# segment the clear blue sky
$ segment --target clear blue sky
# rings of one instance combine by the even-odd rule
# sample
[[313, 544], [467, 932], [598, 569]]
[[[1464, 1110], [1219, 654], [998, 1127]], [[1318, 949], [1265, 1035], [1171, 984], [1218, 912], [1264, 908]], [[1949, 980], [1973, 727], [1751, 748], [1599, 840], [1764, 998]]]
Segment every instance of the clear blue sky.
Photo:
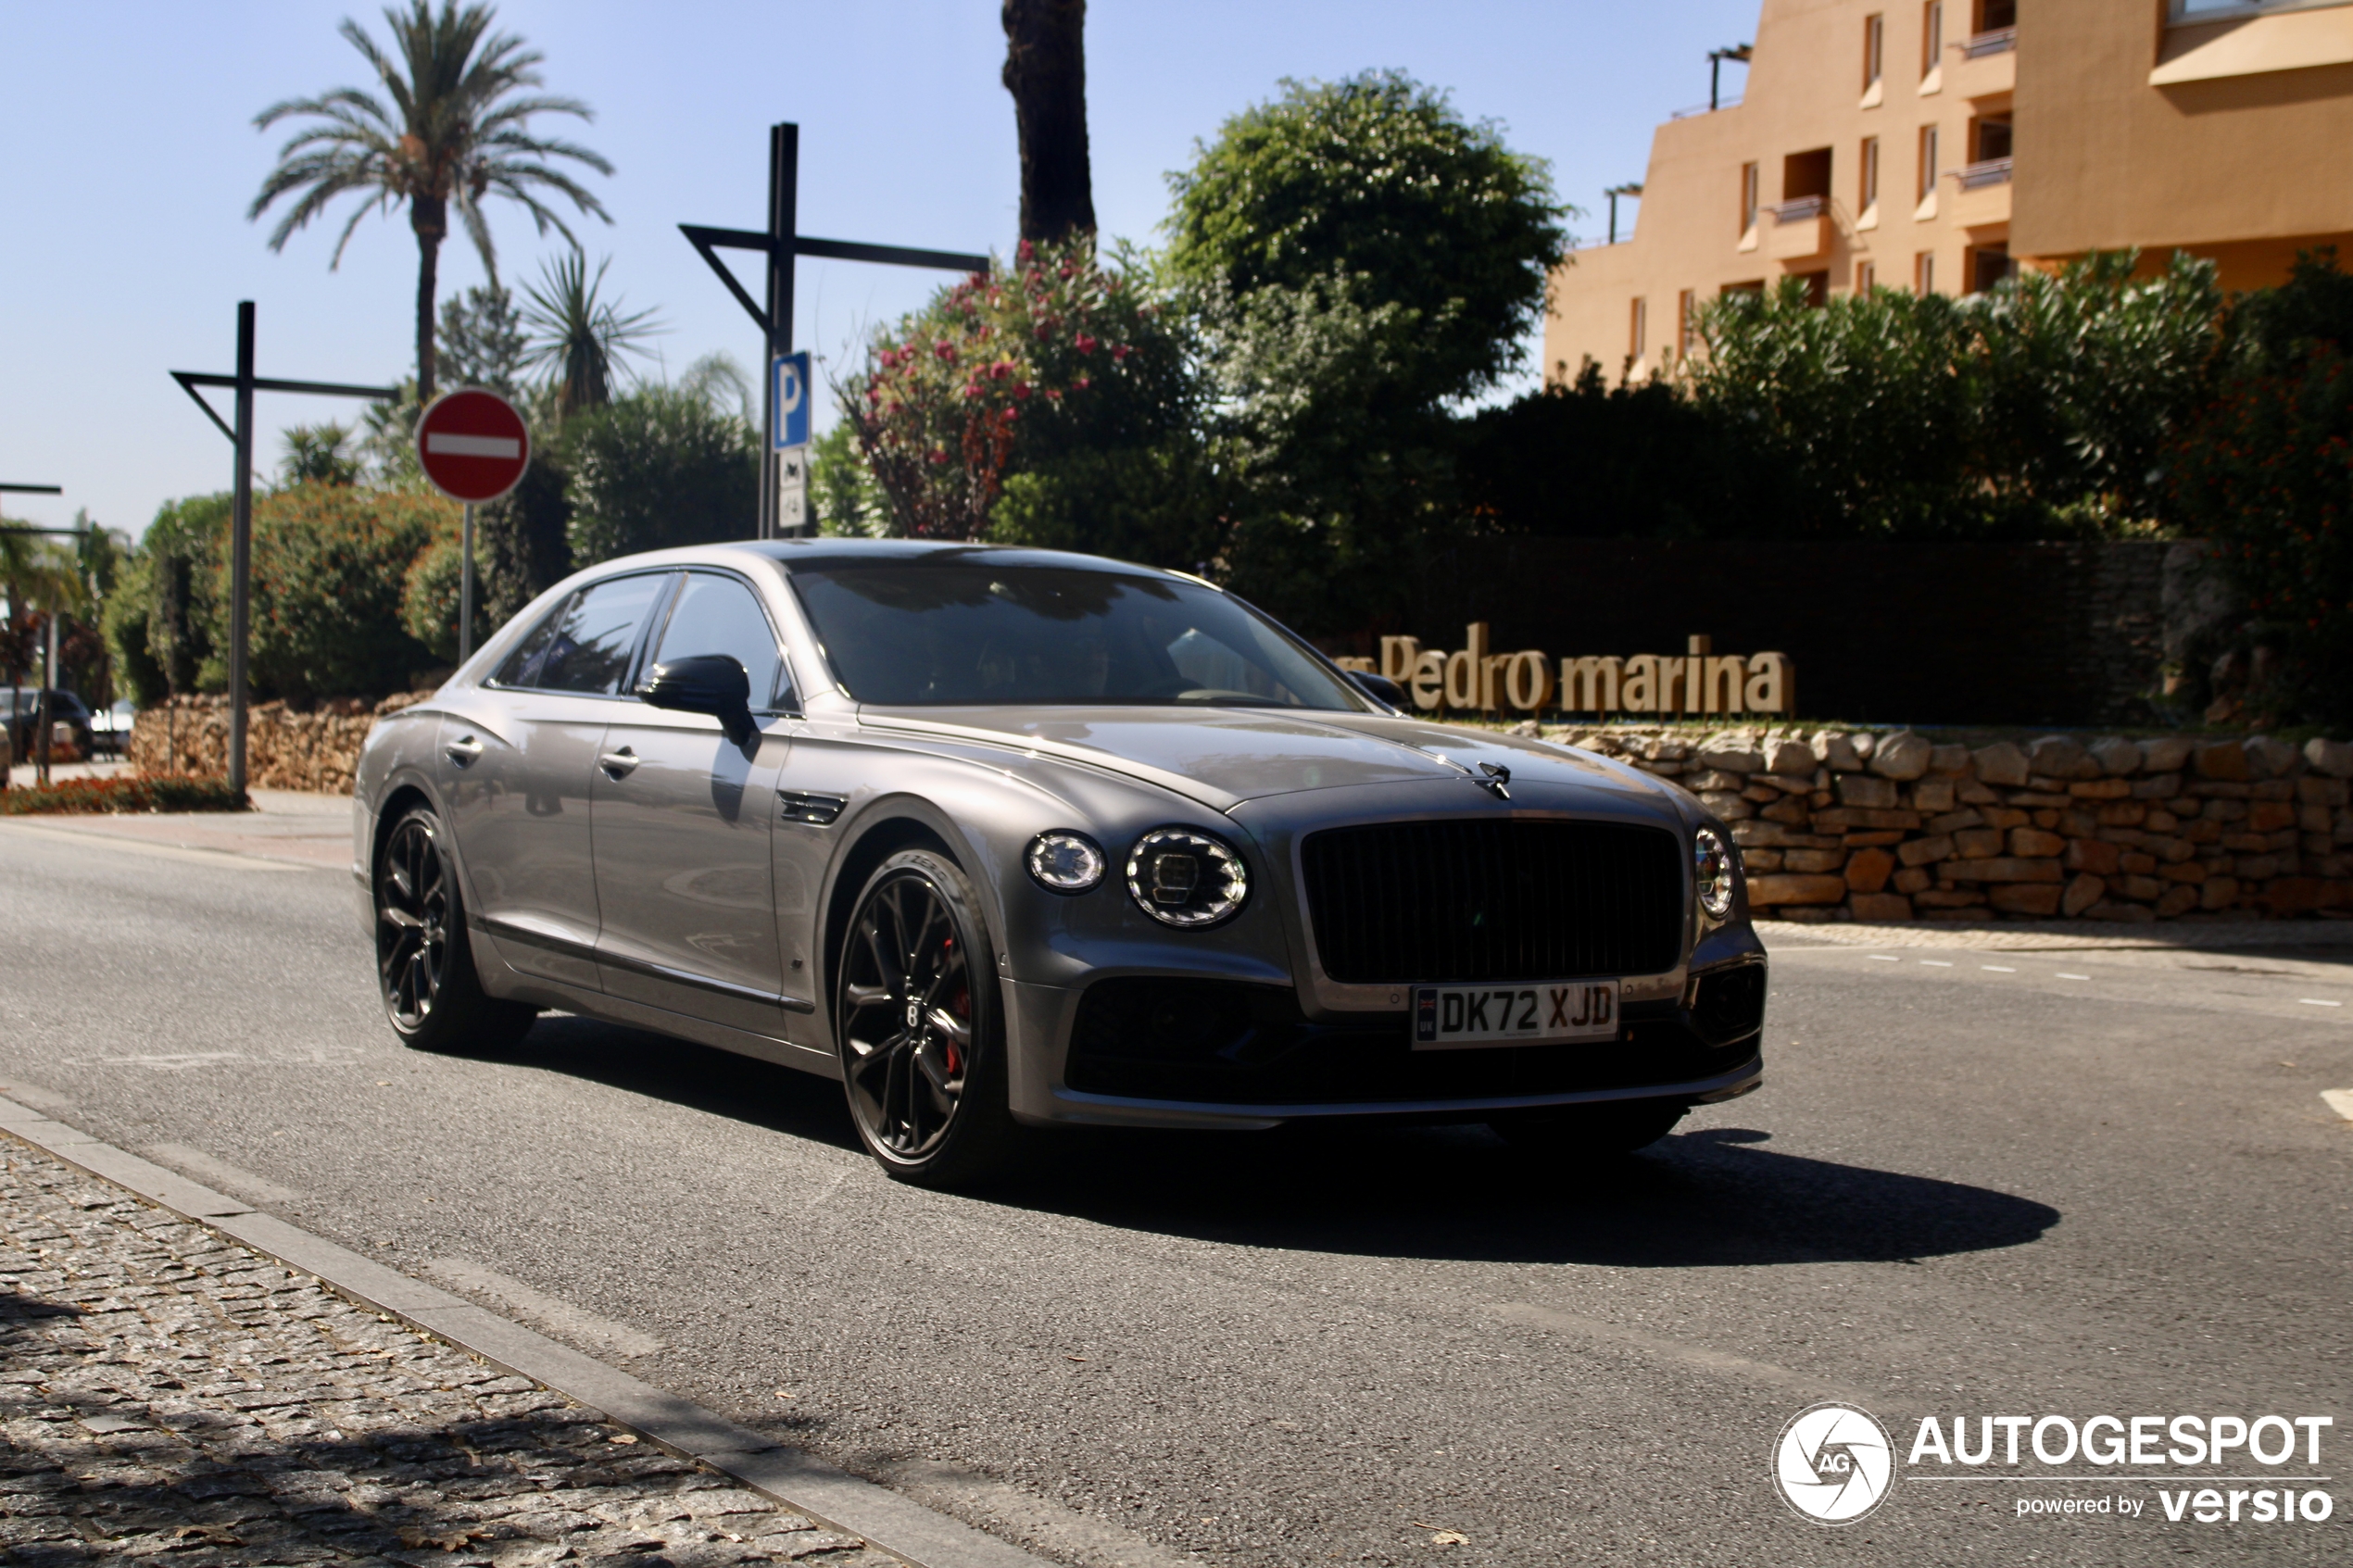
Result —
[[[64, 523], [78, 507], [135, 536], [165, 498], [226, 487], [230, 447], [167, 377], [167, 370], [232, 370], [235, 301], [257, 299], [261, 373], [300, 379], [388, 382], [409, 370], [417, 255], [404, 218], [366, 220], [335, 273], [326, 268], [342, 208], [272, 256], [245, 211], [283, 133], [257, 133], [250, 117], [272, 100], [366, 82], [360, 59], [333, 31], [345, 14], [379, 27], [376, 8], [308, 0], [233, 0], [227, 5], [0, 0], [0, 209], [8, 215], [0, 264], [0, 480], [63, 483], [63, 497], [6, 496], [10, 516]], [[800, 229], [813, 235], [976, 251], [1009, 249], [1015, 237], [1019, 179], [996, 0], [862, 0], [853, 4], [503, 0], [498, 21], [542, 50], [548, 89], [587, 100], [598, 119], [575, 133], [617, 165], [612, 180], [593, 180], [616, 221], [578, 231], [631, 307], [657, 307], [672, 330], [658, 342], [671, 371], [714, 348], [756, 362], [758, 333], [673, 227], [681, 221], [756, 228], [764, 223], [765, 126], [787, 119], [801, 125]], [[1511, 146], [1551, 160], [1561, 194], [1587, 210], [1578, 232], [1597, 234], [1604, 186], [1642, 176], [1654, 123], [1706, 96], [1706, 49], [1753, 37], [1756, 0], [1684, 0], [1640, 6], [1598, 0], [1294, 0], [1094, 1], [1088, 14], [1088, 100], [1096, 207], [1104, 234], [1151, 242], [1166, 206], [1164, 173], [1283, 77], [1327, 78], [1393, 66], [1449, 90], [1464, 114], [1500, 121]], [[794, 340], [837, 355], [867, 326], [913, 307], [941, 280], [924, 271], [802, 261]], [[286, 424], [351, 415], [357, 406], [266, 396], [257, 466], [274, 470]], [[528, 277], [559, 242], [511, 213], [495, 222], [503, 274]], [[455, 237], [442, 254], [444, 295], [483, 279], [472, 248]]]

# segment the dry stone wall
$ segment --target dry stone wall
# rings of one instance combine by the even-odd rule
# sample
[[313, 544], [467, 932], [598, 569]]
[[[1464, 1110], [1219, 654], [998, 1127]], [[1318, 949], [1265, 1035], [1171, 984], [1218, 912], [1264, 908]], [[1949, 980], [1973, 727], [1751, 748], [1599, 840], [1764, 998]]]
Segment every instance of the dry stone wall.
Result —
[[2317, 738], [2299, 747], [2267, 736], [2077, 739], [2060, 735], [1973, 746], [1940, 743], [1913, 732], [1780, 734], [1735, 730], [1703, 738], [1666, 732], [1549, 730], [1546, 737], [1619, 758], [1690, 790], [1729, 824], [1744, 863], [1753, 909], [1780, 919], [1889, 921], [2082, 918], [2118, 922], [2353, 914], [2353, 745]]
[[[422, 701], [423, 694], [403, 694], [372, 704], [361, 699], [336, 699], [304, 711], [275, 702], [257, 705], [248, 711], [247, 777], [250, 787], [348, 795], [359, 756], [373, 719]], [[218, 777], [227, 773], [230, 712], [226, 697], [203, 696], [177, 698], [136, 715], [127, 754], [137, 772], [148, 775], [175, 774]]]

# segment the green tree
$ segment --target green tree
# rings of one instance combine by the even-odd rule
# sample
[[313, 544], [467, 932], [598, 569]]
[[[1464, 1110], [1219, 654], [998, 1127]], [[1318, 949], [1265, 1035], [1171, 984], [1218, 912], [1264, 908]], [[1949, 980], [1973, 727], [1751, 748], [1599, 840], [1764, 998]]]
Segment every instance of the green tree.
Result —
[[438, 328], [436, 362], [443, 382], [450, 385], [484, 387], [511, 400], [520, 399], [527, 341], [522, 319], [510, 292], [494, 282], [468, 288], [461, 296], [443, 302]]
[[591, 277], [584, 255], [576, 249], [543, 264], [541, 282], [524, 286], [527, 303], [521, 317], [526, 334], [523, 365], [547, 371], [560, 418], [610, 403], [625, 357], [644, 355], [643, 342], [663, 330], [653, 310], [623, 313], [618, 298], [607, 300], [600, 295], [610, 258], [600, 263]]
[[570, 546], [575, 568], [643, 550], [751, 537], [757, 527], [759, 455], [754, 433], [740, 418], [686, 390], [657, 384], [642, 386], [567, 423], [563, 437], [570, 468]]
[[296, 198], [269, 238], [273, 252], [346, 193], [361, 198], [337, 239], [332, 269], [364, 215], [405, 206], [420, 252], [414, 334], [420, 399], [430, 403], [436, 387], [434, 329], [438, 252], [448, 232], [452, 207], [494, 281], [497, 257], [482, 203], [493, 194], [523, 207], [543, 236], [551, 228], [574, 240], [560, 214], [540, 198], [545, 192], [565, 199], [581, 212], [610, 220], [599, 200], [555, 163], [564, 159], [609, 176], [613, 169], [601, 156], [577, 143], [535, 134], [529, 122], [541, 114], [593, 119], [591, 109], [578, 99], [527, 93], [542, 84], [541, 56], [512, 35], [489, 32], [495, 13], [489, 5], [410, 0], [406, 8], [388, 6], [384, 14], [393, 43], [389, 53], [347, 18], [338, 31], [365, 58], [384, 95], [351, 86], [273, 105], [255, 118], [259, 130], [294, 117], [313, 120], [283, 144], [247, 216], [256, 220], [283, 195]]
[[[298, 700], [344, 696], [379, 696], [405, 689], [411, 677], [433, 663], [429, 652], [402, 624], [402, 600], [409, 571], [430, 545], [458, 531], [458, 508], [435, 495], [311, 483], [275, 492], [256, 504], [254, 518], [249, 663], [254, 687], [268, 695]], [[227, 602], [226, 562], [216, 568], [215, 604]]]
[[122, 566], [115, 591], [107, 596], [103, 624], [119, 682], [133, 701], [144, 706], [174, 696], [225, 686], [221, 642], [226, 602], [216, 598], [231, 516], [232, 495], [220, 493], [165, 503]]
[[1563, 222], [1572, 210], [1554, 199], [1547, 163], [1509, 150], [1493, 122], [1466, 122], [1442, 94], [1393, 70], [1329, 82], [1284, 82], [1281, 96], [1230, 119], [1188, 169], [1172, 175], [1169, 262], [1177, 276], [1199, 285], [1218, 284], [1238, 301], [1269, 286], [1294, 292], [1326, 287], [1335, 272], [1362, 281], [1361, 307], [1373, 312], [1394, 306], [1404, 326], [1396, 370], [1419, 401], [1433, 405], [1489, 387], [1519, 361], [1523, 341], [1542, 309], [1546, 279], [1567, 243]]
[[354, 430], [338, 422], [292, 426], [284, 433], [287, 451], [280, 468], [280, 483], [289, 486], [305, 483], [356, 484], [361, 470], [361, 458], [353, 450]]

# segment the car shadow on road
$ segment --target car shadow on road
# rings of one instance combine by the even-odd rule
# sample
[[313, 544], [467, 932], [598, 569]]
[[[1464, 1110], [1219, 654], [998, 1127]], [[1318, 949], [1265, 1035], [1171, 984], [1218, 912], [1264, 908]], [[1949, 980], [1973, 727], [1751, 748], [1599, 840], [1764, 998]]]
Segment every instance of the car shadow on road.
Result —
[[[1275, 1248], [1457, 1261], [1595, 1263], [1629, 1267], [1709, 1267], [1853, 1261], [1896, 1261], [2034, 1242], [2060, 1218], [2049, 1205], [1987, 1187], [1777, 1151], [1766, 1132], [1716, 1126], [1675, 1135], [1633, 1156], [1588, 1168], [1527, 1157], [1480, 1126], [1308, 1125], [1267, 1133], [1060, 1132], [1039, 1137], [1023, 1168], [972, 1200], [1066, 1215], [1114, 1227]], [[515, 1065], [564, 1073], [837, 1148], [860, 1149], [837, 1083], [648, 1033], [570, 1016], [549, 1016], [500, 1059]]]
[[994, 1197], [1113, 1225], [1249, 1246], [1444, 1261], [1602, 1264], [1625, 1267], [1709, 1267], [1855, 1261], [1898, 1261], [2034, 1242], [2060, 1218], [2051, 1206], [1985, 1187], [1772, 1150], [1765, 1133], [1718, 1127], [1673, 1135], [1638, 1154], [1588, 1168], [1529, 1159], [1480, 1128], [1312, 1128], [1269, 1135], [1093, 1135], [1050, 1153], [1034, 1173]]

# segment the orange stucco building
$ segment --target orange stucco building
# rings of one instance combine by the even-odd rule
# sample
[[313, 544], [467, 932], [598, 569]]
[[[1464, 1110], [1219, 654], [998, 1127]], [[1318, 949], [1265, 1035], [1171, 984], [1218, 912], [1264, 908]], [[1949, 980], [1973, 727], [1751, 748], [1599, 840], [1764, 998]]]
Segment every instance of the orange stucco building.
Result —
[[1877, 285], [1963, 294], [1983, 288], [2019, 264], [2049, 265], [2092, 250], [2139, 247], [2151, 266], [2175, 248], [2217, 259], [2226, 289], [2278, 282], [2297, 249], [2333, 244], [2353, 258], [2353, 0], [1764, 0], [1744, 91], [1737, 104], [1677, 118], [1656, 130], [1632, 237], [1572, 252], [1554, 272], [1543, 358], [1548, 377], [1574, 376], [1586, 360], [1641, 378], [1688, 351], [1691, 307], [1719, 293], [1801, 278], [1820, 297]]

